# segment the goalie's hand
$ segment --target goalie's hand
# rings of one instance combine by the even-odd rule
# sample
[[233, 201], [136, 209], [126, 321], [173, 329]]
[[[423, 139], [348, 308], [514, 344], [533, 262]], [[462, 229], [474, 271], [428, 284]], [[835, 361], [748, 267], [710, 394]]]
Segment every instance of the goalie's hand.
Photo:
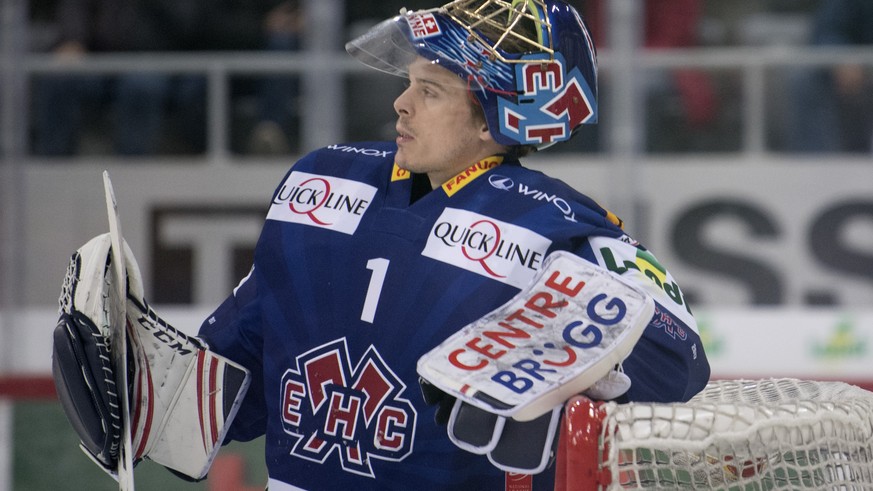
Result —
[[106, 342], [93, 322], [88, 317], [78, 313], [70, 314], [62, 312], [53, 336], [52, 372], [60, 401], [84, 448], [100, 466], [112, 473], [117, 466], [121, 439], [122, 425], [118, 394], [114, 377], [114, 368], [110, 361], [110, 353]]
[[[435, 420], [436, 424], [446, 426], [450, 440], [461, 449], [480, 455], [486, 455], [491, 463], [498, 468], [507, 472], [527, 474], [541, 473], [548, 465], [554, 453], [557, 443], [556, 434], [560, 421], [562, 405], [557, 406], [534, 420], [521, 422], [489, 412], [457, 399], [441, 390], [423, 378], [419, 378], [420, 389], [426, 404], [436, 407]], [[614, 370], [583, 393], [590, 398], [597, 400], [611, 400], [625, 393], [630, 388], [630, 379], [622, 372]]]
[[653, 316], [654, 302], [651, 296], [640, 287], [598, 266], [571, 254], [559, 251], [549, 255], [530, 284], [505, 304], [461, 329], [419, 359], [417, 369], [419, 375], [443, 391], [481, 409], [520, 421], [536, 419], [576, 394], [585, 391], [607, 375], [628, 356]]
[[553, 448], [562, 405], [568, 398], [583, 392], [596, 399], [612, 399], [626, 393], [631, 381], [615, 368], [627, 357], [654, 314], [654, 302], [647, 292], [632, 283], [572, 254], [557, 251], [546, 258], [541, 270], [528, 286], [507, 303], [465, 327], [419, 359], [418, 368], [426, 401], [441, 403], [436, 419], [445, 420], [446, 407], [453, 406], [448, 419], [448, 435], [457, 446], [477, 454], [486, 454], [497, 467], [511, 472], [536, 473], [545, 469]]
[[52, 373], [59, 399], [68, 418], [79, 437], [83, 450], [108, 473], [114, 473], [118, 462], [123, 424], [112, 356], [108, 327], [110, 322], [106, 304], [111, 292], [109, 262], [110, 241], [107, 234], [101, 240], [93, 239], [77, 250], [70, 260], [59, 300], [59, 319], [53, 335]]
[[489, 412], [466, 403], [447, 394], [420, 377], [420, 387], [426, 403], [436, 407], [435, 420], [437, 424], [446, 426], [450, 440], [461, 449], [480, 455], [485, 455], [494, 466], [507, 472], [527, 474], [536, 474], [541, 472], [547, 467], [555, 449], [557, 441], [555, 437], [561, 414], [560, 406], [532, 421], [520, 422]]
[[[111, 260], [109, 234], [96, 237], [80, 248], [71, 258], [60, 299], [60, 319], [54, 333], [53, 360], [53, 375], [63, 409], [80, 438], [83, 450], [107, 472], [114, 475], [119, 456], [123, 418], [130, 418], [134, 462], [148, 458], [195, 480], [203, 478], [218, 450], [248, 386], [250, 376], [244, 368], [212, 352], [197, 338], [185, 335], [158, 317], [143, 298], [143, 289], [139, 269], [128, 247], [124, 243], [127, 278], [126, 299], [115, 299], [109, 265]], [[111, 302], [125, 301], [127, 316], [123, 321], [128, 333], [128, 388], [131, 414], [120, 414], [113, 361], [111, 354], [111, 326], [119, 321], [110, 318]]]

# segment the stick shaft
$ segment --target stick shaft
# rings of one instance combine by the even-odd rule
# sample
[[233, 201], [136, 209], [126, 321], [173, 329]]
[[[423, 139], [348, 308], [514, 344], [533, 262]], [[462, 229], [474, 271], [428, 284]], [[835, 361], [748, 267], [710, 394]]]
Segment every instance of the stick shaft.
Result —
[[128, 399], [127, 360], [126, 276], [123, 244], [116, 198], [108, 172], [104, 170], [103, 177], [111, 243], [111, 265], [113, 272], [116, 301], [112, 302], [111, 323], [111, 335], [116, 376], [116, 384], [119, 396], [123, 426], [121, 447], [118, 462], [118, 482], [120, 491], [134, 491], [131, 432], [130, 423], [130, 403]]

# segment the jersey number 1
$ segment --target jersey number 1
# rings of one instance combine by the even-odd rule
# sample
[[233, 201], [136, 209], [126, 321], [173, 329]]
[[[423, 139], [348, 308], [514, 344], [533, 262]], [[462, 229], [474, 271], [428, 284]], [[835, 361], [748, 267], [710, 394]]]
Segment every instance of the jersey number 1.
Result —
[[386, 275], [390, 260], [383, 258], [370, 259], [367, 263], [367, 269], [372, 272], [361, 316], [361, 320], [373, 324], [377, 307]]

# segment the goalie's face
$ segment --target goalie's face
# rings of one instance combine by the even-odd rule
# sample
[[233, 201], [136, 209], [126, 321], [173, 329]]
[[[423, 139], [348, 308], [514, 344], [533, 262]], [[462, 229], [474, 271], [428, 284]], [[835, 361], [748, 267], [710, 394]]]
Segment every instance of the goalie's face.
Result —
[[490, 133], [479, 106], [475, 105], [472, 97], [463, 81], [454, 73], [423, 58], [419, 57], [408, 66], [408, 88], [395, 100], [394, 108], [398, 116], [396, 127], [398, 150], [395, 161], [399, 167], [417, 173], [427, 173], [433, 188], [437, 187], [477, 161], [505, 151], [505, 147], [495, 142]]

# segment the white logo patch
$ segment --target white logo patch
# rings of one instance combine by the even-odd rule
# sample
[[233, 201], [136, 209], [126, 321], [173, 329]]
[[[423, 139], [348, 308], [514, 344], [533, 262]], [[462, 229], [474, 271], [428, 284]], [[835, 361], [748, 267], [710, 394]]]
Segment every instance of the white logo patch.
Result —
[[521, 288], [528, 284], [539, 268], [552, 241], [528, 229], [465, 210], [446, 208], [431, 230], [423, 255], [516, 287]]
[[292, 172], [284, 183], [275, 197], [268, 213], [267, 219], [296, 223], [329, 229], [351, 235], [355, 232], [363, 216], [376, 193], [375, 187], [356, 181], [335, 177], [318, 175], [301, 172]]
[[412, 13], [405, 17], [410, 27], [412, 34], [415, 39], [421, 39], [430, 37], [441, 33], [439, 25], [433, 14], [428, 13], [420, 14]]

